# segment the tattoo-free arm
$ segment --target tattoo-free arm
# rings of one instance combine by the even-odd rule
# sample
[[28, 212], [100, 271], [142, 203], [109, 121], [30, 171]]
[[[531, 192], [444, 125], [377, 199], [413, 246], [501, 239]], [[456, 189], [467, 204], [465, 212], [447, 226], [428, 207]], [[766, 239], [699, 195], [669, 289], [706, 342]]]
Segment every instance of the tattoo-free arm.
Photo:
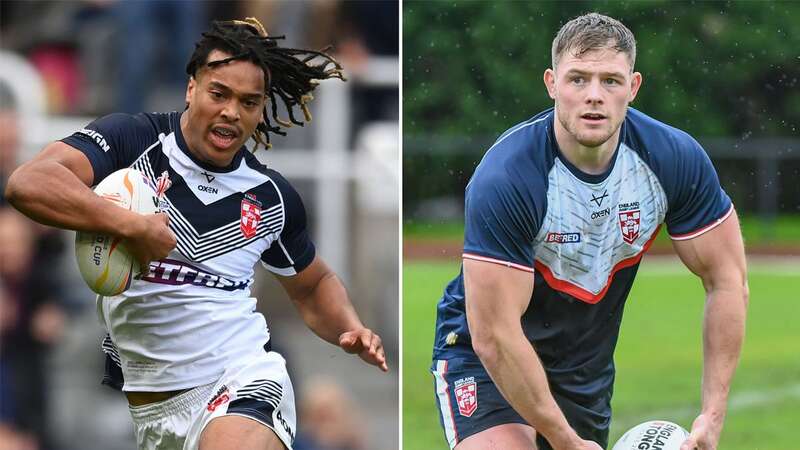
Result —
[[351, 302], [344, 286], [334, 272], [319, 257], [315, 257], [311, 264], [299, 273], [290, 277], [276, 276], [297, 308], [301, 316], [310, 329], [327, 342], [340, 346], [349, 353], [357, 353], [367, 363], [378, 366], [382, 371], [387, 371], [386, 359], [380, 336], [364, 326], [360, 320]]
[[144, 216], [119, 207], [95, 194], [89, 187], [94, 177], [93, 169], [87, 157], [76, 149], [60, 141], [49, 144], [35, 158], [16, 169], [9, 178], [5, 193], [9, 202], [24, 214], [37, 222], [65, 229], [99, 232], [105, 234], [119, 236], [128, 240], [130, 249], [144, 268], [152, 260], [164, 258], [176, 244], [176, 238], [167, 226], [167, 215], [161, 214]]
[[527, 272], [488, 262], [464, 259], [464, 271], [467, 319], [474, 349], [493, 380], [505, 398], [519, 414], [550, 442], [556, 450], [601, 448], [581, 440], [570, 426], [551, 394], [544, 369], [533, 347], [524, 334], [521, 323], [521, 317], [529, 305], [533, 289], [533, 275]]
[[125, 214], [117, 211], [121, 209], [94, 194], [89, 187], [93, 179], [93, 169], [87, 157], [81, 152], [62, 142], [54, 142], [45, 147], [35, 158], [16, 169], [9, 178], [5, 196], [13, 206], [35, 221], [61, 228], [84, 231], [97, 231], [115, 235], [126, 227]]
[[735, 213], [715, 228], [693, 239], [673, 241], [673, 246], [683, 262], [690, 270], [701, 278], [706, 292], [706, 298], [703, 329], [703, 340], [704, 362], [702, 388], [702, 411], [693, 424], [691, 436], [682, 449], [716, 450], [726, 413], [729, 389], [739, 357], [744, 337], [748, 292], [745, 256], [738, 218]]

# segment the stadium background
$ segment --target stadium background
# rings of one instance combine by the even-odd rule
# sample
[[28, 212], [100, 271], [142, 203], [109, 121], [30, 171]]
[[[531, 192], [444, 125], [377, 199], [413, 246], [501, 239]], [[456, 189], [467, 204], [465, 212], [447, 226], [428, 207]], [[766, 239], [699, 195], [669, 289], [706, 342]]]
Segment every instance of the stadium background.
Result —
[[[552, 105], [542, 83], [542, 73], [550, 64], [550, 45], [561, 24], [580, 14], [594, 10], [621, 19], [635, 34], [638, 46], [637, 67], [645, 81], [633, 106], [698, 138], [709, 153], [742, 219], [749, 260], [750, 301], [746, 342], [731, 393], [728, 418], [719, 448], [725, 450], [783, 450], [797, 447], [795, 425], [800, 415], [800, 348], [797, 344], [800, 315], [800, 127], [800, 53], [800, 36], [793, 28], [800, 16], [800, 6], [792, 2], [403, 2], [403, 332], [403, 449], [411, 450], [446, 448], [435, 407], [432, 378], [429, 371], [436, 305], [444, 286], [458, 271], [462, 237], [463, 189], [480, 157], [501, 132]], [[661, 235], [642, 265], [627, 304], [616, 357], [618, 372], [613, 404], [612, 443], [631, 426], [655, 418], [671, 420], [689, 428], [700, 406], [702, 291], [701, 283], [678, 262], [666, 237]]]
[[[280, 1], [27, 1], [0, 2], [0, 91], [0, 180], [3, 186], [10, 171], [52, 141], [68, 135], [100, 116], [113, 112], [166, 111], [183, 109], [186, 78], [184, 69], [196, 41], [211, 19], [225, 20], [255, 15], [272, 35], [287, 35], [286, 45], [319, 49], [332, 43], [350, 81], [322, 83], [311, 106], [314, 122], [302, 129], [294, 128], [286, 138], [274, 137], [272, 151], [259, 150], [257, 156], [287, 176], [303, 196], [319, 252], [342, 277], [363, 320], [383, 336], [391, 371], [387, 376], [316, 338], [304, 325], [277, 283], [259, 268], [253, 292], [270, 325], [274, 347], [285, 355], [295, 384], [299, 419], [298, 449], [398, 449], [398, 391], [399, 127], [398, 2]], [[99, 345], [102, 332], [94, 311], [94, 298], [77, 275], [71, 246], [74, 234], [32, 225], [1, 204], [0, 219], [0, 450], [58, 449], [128, 450], [135, 448], [125, 397], [100, 385], [103, 360]], [[23, 400], [14, 403], [15, 390]]]

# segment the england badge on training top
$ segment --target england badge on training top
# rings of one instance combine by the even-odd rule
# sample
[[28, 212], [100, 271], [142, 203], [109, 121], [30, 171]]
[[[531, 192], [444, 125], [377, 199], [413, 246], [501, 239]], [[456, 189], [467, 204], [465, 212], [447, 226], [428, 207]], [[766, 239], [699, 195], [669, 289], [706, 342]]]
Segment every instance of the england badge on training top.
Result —
[[630, 203], [624, 203], [617, 206], [619, 211], [618, 215], [623, 239], [626, 243], [631, 244], [639, 237], [640, 225], [640, 215], [639, 202], [634, 202]]
[[258, 225], [261, 219], [261, 214], [262, 204], [257, 200], [255, 195], [251, 193], [246, 193], [241, 203], [241, 214], [240, 227], [243, 234], [247, 239], [252, 238], [256, 233]]

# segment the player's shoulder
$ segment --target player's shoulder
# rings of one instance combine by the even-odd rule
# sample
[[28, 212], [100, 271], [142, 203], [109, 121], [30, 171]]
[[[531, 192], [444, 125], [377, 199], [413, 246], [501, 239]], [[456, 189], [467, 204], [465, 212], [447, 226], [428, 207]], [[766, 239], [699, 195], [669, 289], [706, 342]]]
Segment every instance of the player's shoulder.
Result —
[[511, 127], [499, 136], [486, 152], [474, 173], [470, 184], [491, 185], [497, 187], [515, 187], [519, 189], [525, 187], [541, 188], [536, 181], [543, 182], [554, 161], [554, 149], [552, 140], [550, 136], [553, 120], [553, 109], [551, 108]]
[[630, 147], [640, 152], [644, 156], [656, 159], [656, 160], [682, 158], [698, 156], [698, 152], [704, 152], [699, 144], [689, 133], [660, 121], [644, 113], [633, 108], [629, 108], [625, 121], [626, 125], [626, 134], [625, 143]]
[[263, 163], [250, 151], [243, 150], [243, 157], [244, 163], [248, 167], [267, 179], [267, 182], [262, 185], [265, 188], [275, 188], [286, 201], [287, 198], [294, 199], [296, 196], [299, 200], [299, 195], [294, 187], [282, 173], [275, 169], [270, 167]]
[[497, 160], [510, 160], [529, 159], [533, 160], [548, 153], [546, 148], [550, 146], [548, 134], [553, 122], [554, 109], [550, 108], [508, 129], [499, 136], [488, 150], [485, 156]]
[[168, 133], [174, 130], [175, 126], [179, 123], [179, 113], [175, 112], [167, 113], [138, 113], [134, 114], [117, 112], [109, 114], [98, 119], [94, 124], [106, 129], [116, 129], [124, 131], [151, 132], [149, 133]]

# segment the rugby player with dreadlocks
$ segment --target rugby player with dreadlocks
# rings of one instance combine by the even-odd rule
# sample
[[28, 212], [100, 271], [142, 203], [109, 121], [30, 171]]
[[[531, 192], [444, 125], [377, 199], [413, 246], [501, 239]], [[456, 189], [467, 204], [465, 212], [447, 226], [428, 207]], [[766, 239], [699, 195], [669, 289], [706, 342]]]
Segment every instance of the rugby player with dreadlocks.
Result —
[[[108, 333], [102, 344], [107, 359], [104, 383], [123, 390], [128, 398], [139, 449], [291, 449], [296, 428], [293, 392], [283, 358], [270, 348], [270, 332], [249, 291], [257, 261], [276, 275], [309, 327], [319, 336], [384, 371], [388, 370], [380, 337], [361, 323], [341, 282], [316, 253], [306, 229], [306, 214], [299, 195], [279, 173], [262, 165], [244, 145], [251, 136], [258, 145], [269, 147], [269, 133], [284, 134], [283, 129], [312, 119], [306, 106], [319, 79], [343, 78], [340, 64], [324, 52], [279, 47], [280, 37], [270, 37], [256, 19], [216, 23], [201, 37], [187, 66], [186, 109], [181, 113], [114, 114], [95, 120], [84, 129], [48, 147], [11, 175], [5, 195], [14, 206], [38, 222], [73, 230], [101, 232], [122, 237], [145, 269], [126, 292], [116, 297], [98, 298], [98, 314]], [[126, 210], [95, 195], [90, 188], [117, 169], [138, 168], [161, 192], [165, 213], [144, 216]], [[284, 104], [289, 120], [278, 118], [278, 99]], [[300, 108], [304, 120], [296, 119], [293, 109]]]

